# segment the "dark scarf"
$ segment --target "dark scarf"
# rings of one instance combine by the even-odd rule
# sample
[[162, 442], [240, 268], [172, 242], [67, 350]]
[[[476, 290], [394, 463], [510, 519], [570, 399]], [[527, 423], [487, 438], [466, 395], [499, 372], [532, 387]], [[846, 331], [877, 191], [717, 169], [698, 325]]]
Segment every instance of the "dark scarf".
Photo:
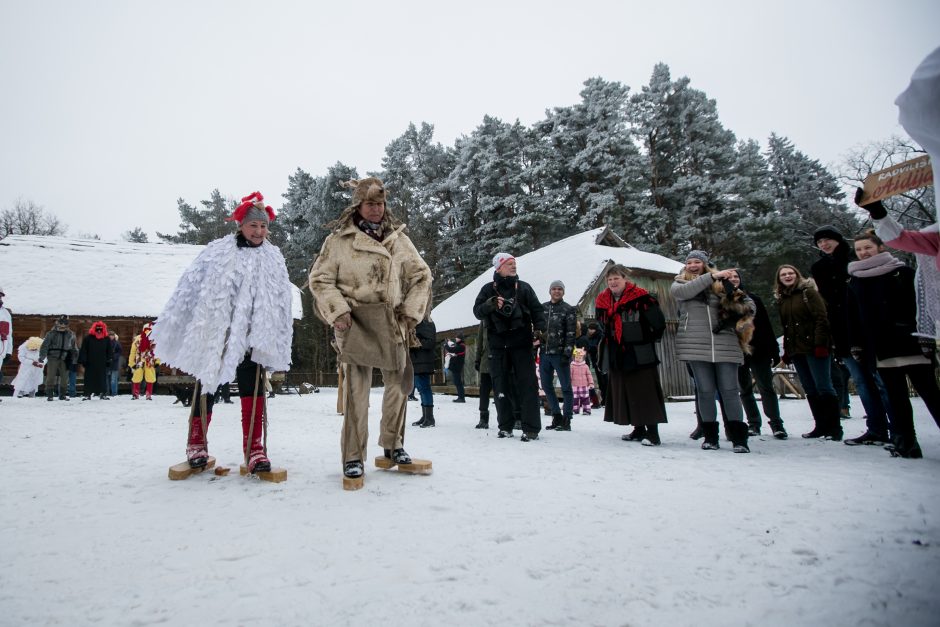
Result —
[[358, 213], [353, 214], [353, 222], [362, 232], [378, 242], [382, 242], [384, 238], [384, 228], [382, 223], [374, 223], [366, 220]]
[[[611, 322], [616, 343], [619, 344], [621, 339], [622, 329], [621, 317], [618, 313], [625, 309], [630, 309], [629, 303], [649, 294], [647, 290], [639, 287], [635, 284], [628, 282], [620, 298], [615, 301], [612, 291], [608, 288], [601, 292], [596, 299], [595, 307], [596, 311], [603, 312], [605, 319]], [[649, 306], [643, 306], [645, 310]]]

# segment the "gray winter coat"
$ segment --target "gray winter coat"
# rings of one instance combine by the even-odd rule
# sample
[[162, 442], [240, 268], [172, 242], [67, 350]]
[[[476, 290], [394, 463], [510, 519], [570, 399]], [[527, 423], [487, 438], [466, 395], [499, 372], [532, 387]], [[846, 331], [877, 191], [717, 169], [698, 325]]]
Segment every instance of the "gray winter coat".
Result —
[[718, 321], [719, 297], [710, 289], [714, 281], [710, 274], [706, 273], [690, 281], [677, 277], [669, 290], [678, 303], [680, 316], [676, 341], [676, 351], [678, 359], [685, 361], [701, 361], [715, 363], [731, 363], [742, 364], [745, 360], [735, 332], [732, 328], [726, 328], [716, 334], [712, 331]]

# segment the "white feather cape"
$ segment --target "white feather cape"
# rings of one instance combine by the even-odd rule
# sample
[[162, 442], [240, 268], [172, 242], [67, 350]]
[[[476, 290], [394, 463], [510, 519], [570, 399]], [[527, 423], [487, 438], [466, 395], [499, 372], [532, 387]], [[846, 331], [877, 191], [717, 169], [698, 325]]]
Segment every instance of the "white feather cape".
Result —
[[174, 292], [154, 324], [150, 337], [155, 343], [155, 354], [163, 363], [192, 374], [209, 394], [220, 384], [234, 380], [236, 369], [250, 349], [252, 360], [269, 370], [286, 371], [290, 367], [292, 332], [292, 289], [284, 259], [278, 247], [266, 241], [259, 247], [237, 247], [235, 234], [211, 242], [199, 255], [181, 277]]

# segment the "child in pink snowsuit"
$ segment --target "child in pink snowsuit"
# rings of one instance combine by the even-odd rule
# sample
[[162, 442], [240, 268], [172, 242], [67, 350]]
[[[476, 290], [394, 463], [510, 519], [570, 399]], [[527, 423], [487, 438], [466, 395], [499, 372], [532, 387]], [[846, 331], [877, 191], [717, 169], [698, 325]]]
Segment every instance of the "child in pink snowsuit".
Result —
[[570, 364], [571, 381], [573, 394], [573, 413], [576, 414], [580, 413], [580, 408], [583, 407], [585, 415], [591, 415], [591, 404], [589, 392], [594, 388], [594, 382], [588, 364], [584, 361], [585, 353], [584, 349], [576, 348], [573, 353], [574, 359]]

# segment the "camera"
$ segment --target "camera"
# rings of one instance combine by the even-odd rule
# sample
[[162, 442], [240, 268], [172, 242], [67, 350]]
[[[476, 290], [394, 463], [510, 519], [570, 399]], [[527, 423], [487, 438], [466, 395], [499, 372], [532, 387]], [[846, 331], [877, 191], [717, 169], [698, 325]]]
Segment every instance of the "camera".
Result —
[[505, 298], [503, 302], [503, 306], [499, 309], [499, 313], [503, 315], [508, 317], [513, 313], [515, 302], [514, 298]]

